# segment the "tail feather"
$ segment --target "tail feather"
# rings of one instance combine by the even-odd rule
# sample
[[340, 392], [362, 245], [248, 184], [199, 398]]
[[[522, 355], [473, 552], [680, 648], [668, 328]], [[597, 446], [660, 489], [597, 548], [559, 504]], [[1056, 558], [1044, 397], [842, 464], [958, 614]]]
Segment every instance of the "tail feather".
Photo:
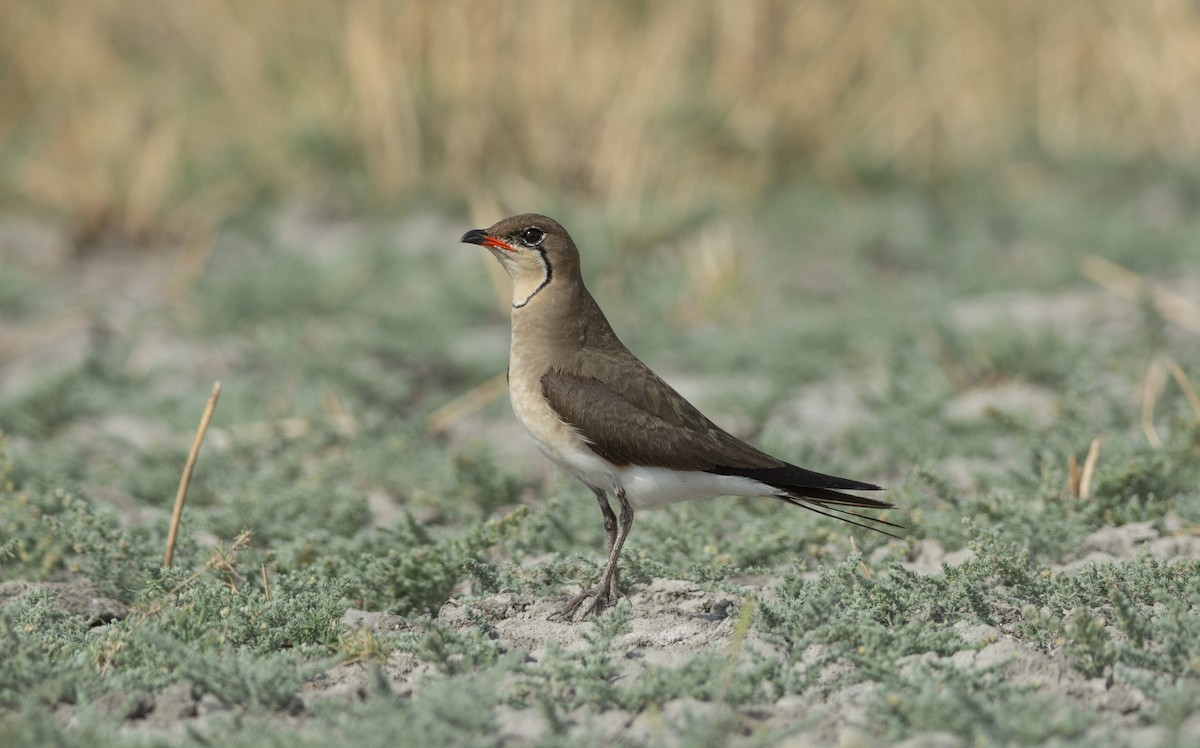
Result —
[[821, 488], [781, 486], [775, 485], [783, 492], [802, 500], [809, 500], [816, 503], [838, 505], [882, 510], [892, 508], [894, 504], [875, 499], [847, 494], [837, 491]]
[[882, 490], [880, 486], [873, 484], [811, 471], [794, 465], [785, 463], [777, 467], [767, 468], [741, 468], [718, 466], [708, 471], [716, 474], [745, 477], [786, 490], [834, 489], [864, 491]]
[[[850, 506], [877, 509], [889, 508], [894, 505], [869, 499], [852, 503], [844, 501], [833, 502], [828, 500], [815, 499], [795, 494], [777, 494], [776, 497], [792, 505], [841, 521], [892, 537], [901, 539], [900, 535], [875, 525], [881, 525], [904, 531], [905, 526], [882, 519], [850, 511], [841, 507]], [[852, 499], [858, 497], [846, 497]]]
[[789, 464], [773, 468], [735, 468], [719, 467], [710, 471], [718, 474], [746, 477], [774, 487], [779, 491], [775, 496], [783, 501], [819, 514], [893, 537], [901, 537], [879, 526], [904, 530], [904, 526], [889, 521], [850, 511], [849, 507], [881, 511], [894, 507], [889, 502], [847, 494], [834, 489], [862, 491], [883, 490], [879, 486], [872, 484], [815, 472]]

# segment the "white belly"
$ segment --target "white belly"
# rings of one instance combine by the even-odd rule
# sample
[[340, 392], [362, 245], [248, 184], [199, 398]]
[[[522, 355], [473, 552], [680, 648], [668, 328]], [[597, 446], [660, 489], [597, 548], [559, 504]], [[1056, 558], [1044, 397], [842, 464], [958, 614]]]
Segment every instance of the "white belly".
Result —
[[658, 467], [626, 466], [617, 469], [618, 480], [625, 491], [627, 497], [636, 509], [653, 508], [680, 501], [721, 496], [737, 496], [750, 497], [775, 495], [779, 491], [772, 486], [751, 479], [738, 476], [725, 476], [696, 471], [681, 471]]

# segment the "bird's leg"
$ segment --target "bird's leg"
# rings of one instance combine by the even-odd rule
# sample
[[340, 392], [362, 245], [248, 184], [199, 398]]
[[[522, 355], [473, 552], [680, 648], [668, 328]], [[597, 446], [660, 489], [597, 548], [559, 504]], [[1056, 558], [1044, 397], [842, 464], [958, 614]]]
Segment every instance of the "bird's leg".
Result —
[[604, 519], [604, 524], [607, 536], [607, 550], [610, 554], [615, 543], [617, 535], [617, 518], [610, 505], [607, 499], [605, 491], [598, 489], [592, 489], [600, 506]]
[[618, 582], [618, 559], [620, 552], [633, 524], [634, 514], [633, 508], [627, 498], [623, 489], [619, 489], [616, 493], [620, 509], [619, 525], [615, 540], [610, 549], [610, 555], [607, 567], [601, 585], [603, 586], [607, 583], [608, 596], [611, 603], [615, 603], [620, 597], [621, 593]]
[[619, 489], [616, 494], [620, 509], [619, 519], [613, 512], [603, 492], [596, 492], [605, 520], [605, 524], [609, 539], [609, 554], [606, 568], [599, 584], [592, 588], [583, 590], [569, 601], [562, 610], [561, 615], [566, 618], [571, 618], [576, 611], [580, 610], [582, 616], [596, 613], [617, 602], [621, 595], [618, 582], [618, 561], [620, 552], [632, 526], [634, 515], [633, 508], [626, 497], [623, 489]]

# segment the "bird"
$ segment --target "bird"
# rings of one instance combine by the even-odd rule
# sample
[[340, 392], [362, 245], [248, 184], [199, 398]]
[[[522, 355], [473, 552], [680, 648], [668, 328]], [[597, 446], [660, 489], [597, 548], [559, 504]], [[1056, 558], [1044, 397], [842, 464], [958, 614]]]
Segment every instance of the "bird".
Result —
[[[884, 511], [893, 504], [842, 492], [883, 490], [877, 485], [807, 470], [772, 456], [739, 439], [715, 424], [639, 359], [620, 340], [583, 281], [579, 249], [566, 230], [554, 219], [530, 212], [504, 219], [487, 228], [467, 231], [459, 241], [487, 248], [512, 280], [511, 327], [508, 386], [513, 413], [535, 445], [550, 460], [590, 489], [599, 504], [607, 536], [608, 561], [599, 583], [570, 598], [560, 613], [567, 619], [581, 619], [614, 605], [622, 595], [618, 578], [618, 560], [637, 512], [687, 500], [722, 496], [769, 497], [897, 538], [885, 528], [904, 529], [891, 521], [854, 512], [851, 508]], [[608, 501], [609, 494], [616, 498], [616, 512]]]

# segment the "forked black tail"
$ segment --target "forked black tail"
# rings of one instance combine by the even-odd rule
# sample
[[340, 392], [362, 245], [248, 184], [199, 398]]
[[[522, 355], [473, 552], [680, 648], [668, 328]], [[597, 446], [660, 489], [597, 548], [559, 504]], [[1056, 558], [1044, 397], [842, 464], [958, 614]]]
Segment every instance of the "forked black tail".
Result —
[[850, 511], [848, 507], [875, 510], [885, 510], [894, 507], [889, 502], [847, 494], [834, 489], [862, 491], [884, 490], [879, 486], [872, 484], [820, 473], [788, 464], [772, 468], [738, 468], [718, 467], [709, 471], [716, 474], [745, 477], [772, 486], [780, 492], [774, 495], [783, 501], [819, 514], [896, 538], [900, 536], [877, 525], [903, 530], [904, 526], [889, 521]]

